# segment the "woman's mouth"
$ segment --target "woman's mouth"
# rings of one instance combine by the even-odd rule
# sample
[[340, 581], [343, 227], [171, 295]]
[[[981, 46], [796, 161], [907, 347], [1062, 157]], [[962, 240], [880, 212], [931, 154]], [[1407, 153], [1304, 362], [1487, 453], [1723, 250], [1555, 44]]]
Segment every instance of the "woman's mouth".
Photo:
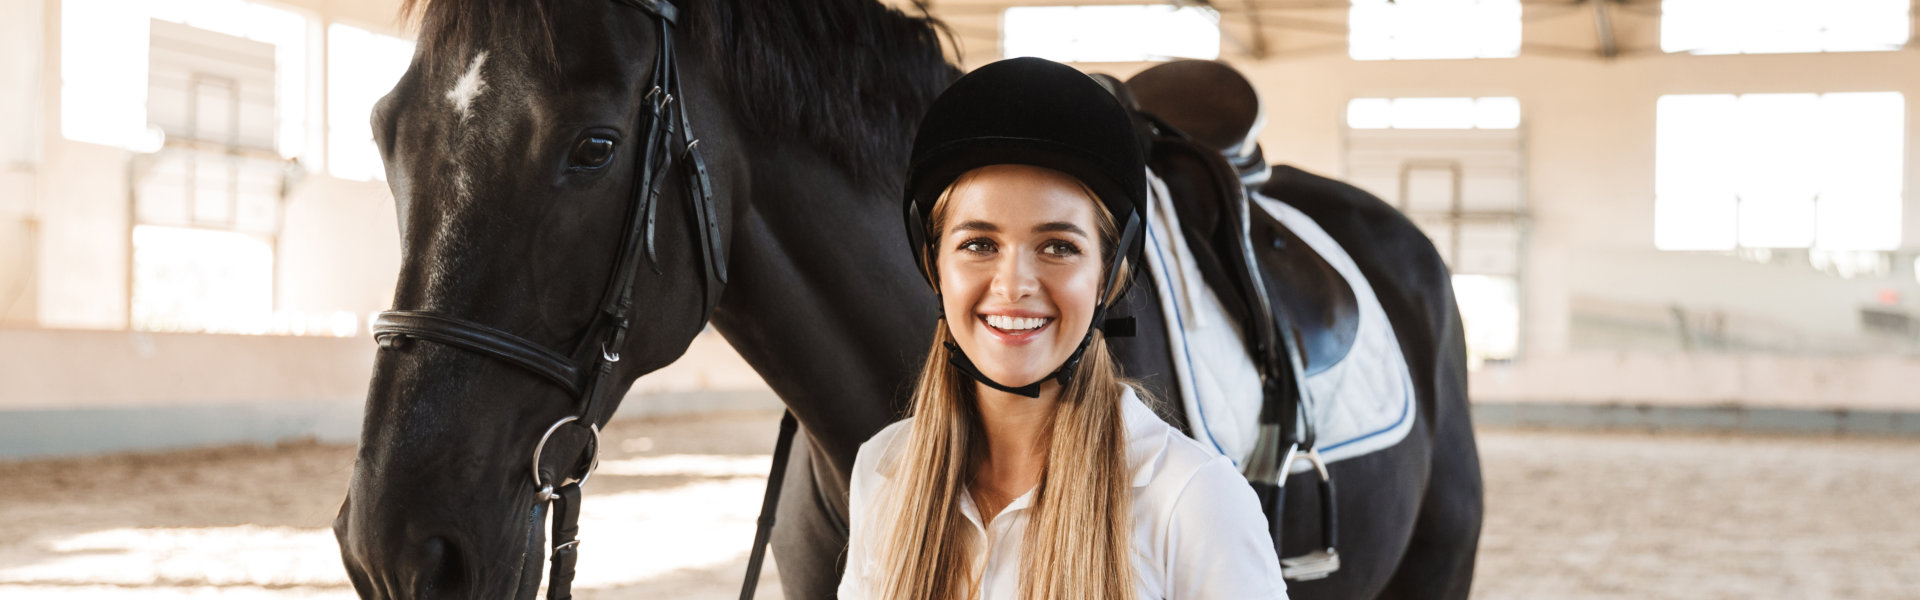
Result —
[[1020, 343], [1030, 340], [1040, 332], [1048, 328], [1055, 319], [1051, 317], [1020, 317], [1004, 315], [980, 315], [979, 317], [983, 324], [1005, 342]]

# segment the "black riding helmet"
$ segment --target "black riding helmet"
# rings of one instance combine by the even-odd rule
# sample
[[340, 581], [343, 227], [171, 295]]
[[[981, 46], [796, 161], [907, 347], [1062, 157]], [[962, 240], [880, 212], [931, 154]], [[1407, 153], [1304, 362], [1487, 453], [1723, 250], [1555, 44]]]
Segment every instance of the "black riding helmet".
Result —
[[958, 348], [950, 345], [953, 365], [979, 381], [1000, 390], [1034, 397], [1042, 381], [1057, 378], [1065, 385], [1097, 329], [1106, 325], [1107, 298], [1116, 285], [1123, 289], [1129, 282], [1117, 280], [1121, 259], [1137, 267], [1141, 253], [1146, 203], [1145, 161], [1135, 136], [1131, 115], [1116, 98], [1092, 78], [1069, 66], [1038, 58], [1015, 58], [987, 64], [961, 77], [937, 98], [922, 120], [913, 146], [905, 189], [905, 224], [916, 264], [937, 293], [939, 289], [931, 264], [929, 223], [932, 208], [944, 191], [961, 175], [976, 168], [999, 164], [1024, 164], [1063, 172], [1086, 185], [1115, 219], [1121, 233], [1113, 255], [1106, 257], [1107, 270], [1088, 333], [1067, 361], [1040, 382], [1016, 388], [997, 383], [984, 376]]

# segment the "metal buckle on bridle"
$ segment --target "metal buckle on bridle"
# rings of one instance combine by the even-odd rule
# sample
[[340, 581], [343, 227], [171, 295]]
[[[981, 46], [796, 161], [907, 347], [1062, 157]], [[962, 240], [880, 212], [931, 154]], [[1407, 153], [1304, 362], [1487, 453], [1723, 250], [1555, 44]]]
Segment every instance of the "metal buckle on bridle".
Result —
[[1319, 476], [1320, 510], [1323, 543], [1321, 548], [1298, 556], [1282, 557], [1280, 561], [1284, 578], [1293, 581], [1310, 581], [1324, 578], [1339, 570], [1341, 565], [1336, 547], [1334, 494], [1330, 474], [1317, 448], [1310, 447], [1302, 453], [1299, 442], [1290, 445], [1279, 466], [1280, 470], [1276, 478], [1280, 493], [1284, 499], [1286, 481], [1291, 474], [1292, 465], [1301, 460], [1308, 461]]
[[669, 105], [673, 102], [673, 95], [658, 86], [654, 86], [643, 99], [652, 104], [655, 113], [661, 112]]

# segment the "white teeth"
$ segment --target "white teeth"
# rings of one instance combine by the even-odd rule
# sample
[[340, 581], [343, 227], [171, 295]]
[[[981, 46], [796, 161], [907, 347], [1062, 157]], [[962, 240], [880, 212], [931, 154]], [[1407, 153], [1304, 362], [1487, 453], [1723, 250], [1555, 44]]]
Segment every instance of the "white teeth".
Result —
[[989, 325], [1002, 330], [1018, 331], [1035, 329], [1047, 323], [1050, 319], [1044, 318], [1024, 318], [999, 315], [986, 315], [985, 319]]

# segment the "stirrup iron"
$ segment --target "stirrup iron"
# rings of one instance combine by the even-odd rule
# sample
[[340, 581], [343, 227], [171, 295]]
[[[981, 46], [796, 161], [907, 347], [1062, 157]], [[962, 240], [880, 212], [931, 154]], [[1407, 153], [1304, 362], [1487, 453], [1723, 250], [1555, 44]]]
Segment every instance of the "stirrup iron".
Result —
[[1319, 477], [1319, 490], [1320, 512], [1323, 544], [1321, 549], [1291, 557], [1280, 557], [1283, 579], [1291, 581], [1309, 581], [1326, 578], [1340, 569], [1341, 563], [1336, 547], [1335, 523], [1336, 519], [1334, 490], [1329, 471], [1316, 448], [1309, 447], [1305, 452], [1301, 452], [1298, 444], [1294, 444], [1288, 450], [1280, 466], [1278, 477], [1282, 495], [1293, 464], [1299, 461], [1307, 461], [1313, 466]]

